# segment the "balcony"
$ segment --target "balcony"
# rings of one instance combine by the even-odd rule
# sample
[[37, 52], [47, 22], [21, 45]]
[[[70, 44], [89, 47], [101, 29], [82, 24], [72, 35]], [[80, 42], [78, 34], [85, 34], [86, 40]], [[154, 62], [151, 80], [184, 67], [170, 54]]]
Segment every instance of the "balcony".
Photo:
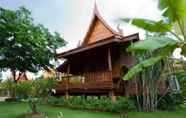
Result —
[[107, 92], [116, 88], [116, 84], [115, 86], [112, 80], [112, 72], [110, 71], [100, 71], [98, 72], [91, 72], [76, 76], [74, 76], [72, 75], [63, 77], [62, 81], [59, 82], [56, 88], [56, 92], [59, 93], [64, 93], [68, 91], [68, 92], [73, 94], [91, 93], [107, 93]]

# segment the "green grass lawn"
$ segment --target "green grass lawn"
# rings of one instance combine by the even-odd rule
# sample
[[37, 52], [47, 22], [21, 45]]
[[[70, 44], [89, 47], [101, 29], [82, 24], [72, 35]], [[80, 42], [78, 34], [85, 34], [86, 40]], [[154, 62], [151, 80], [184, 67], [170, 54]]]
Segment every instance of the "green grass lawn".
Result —
[[[98, 112], [90, 112], [78, 110], [66, 109], [67, 108], [52, 107], [45, 105], [43, 105], [39, 107], [40, 111], [46, 113], [48, 116], [48, 118], [57, 118], [57, 114], [60, 112], [62, 112], [64, 116], [64, 118], [120, 118], [120, 114], [108, 113], [102, 112], [104, 113]], [[29, 112], [29, 108], [27, 104], [28, 103], [9, 103], [1, 102], [0, 105], [0, 118], [21, 118], [21, 115], [24, 113]], [[172, 112], [165, 111], [161, 112], [150, 113], [138, 112], [130, 112], [128, 116], [128, 118], [186, 118], [186, 106], [185, 108]]]

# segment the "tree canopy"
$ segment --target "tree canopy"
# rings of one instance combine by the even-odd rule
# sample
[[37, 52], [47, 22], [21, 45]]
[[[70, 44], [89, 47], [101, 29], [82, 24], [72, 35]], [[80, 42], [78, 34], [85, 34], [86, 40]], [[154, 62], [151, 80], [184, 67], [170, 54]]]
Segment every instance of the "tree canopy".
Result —
[[31, 16], [31, 12], [27, 9], [25, 7], [21, 7], [17, 10], [14, 11], [0, 7], [0, 68], [1, 70], [5, 70], [10, 69], [14, 77], [15, 77], [15, 75], [16, 71], [23, 72], [29, 71], [32, 72], [36, 72], [41, 69], [47, 69], [53, 66], [50, 62], [54, 58], [56, 53], [56, 49], [60, 47], [65, 45], [66, 43], [63, 38], [60, 37], [59, 33], [55, 32], [56, 33], [52, 33], [46, 28], [40, 24], [35, 24], [32, 17]]

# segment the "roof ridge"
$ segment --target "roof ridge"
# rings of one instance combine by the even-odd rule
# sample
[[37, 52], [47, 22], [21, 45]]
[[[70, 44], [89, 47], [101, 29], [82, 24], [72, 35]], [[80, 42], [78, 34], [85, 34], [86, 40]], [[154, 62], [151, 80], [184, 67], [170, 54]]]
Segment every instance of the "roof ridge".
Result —
[[101, 16], [96, 3], [95, 2], [93, 13], [93, 15], [91, 19], [91, 22], [86, 33], [82, 43], [81, 45], [84, 45], [86, 41], [86, 37], [87, 38], [91, 28], [93, 25], [94, 20], [97, 18], [98, 18], [98, 19], [105, 27], [107, 29], [114, 35], [119, 36], [117, 37], [122, 37], [122, 34], [113, 29], [102, 17], [103, 16]]
[[93, 13], [96, 17], [97, 15], [97, 18], [104, 24], [102, 25], [106, 25], [104, 26], [109, 29], [113, 34], [118, 35], [122, 35], [120, 33], [115, 30], [104, 20], [102, 16], [101, 16], [96, 3], [95, 2], [94, 11]]

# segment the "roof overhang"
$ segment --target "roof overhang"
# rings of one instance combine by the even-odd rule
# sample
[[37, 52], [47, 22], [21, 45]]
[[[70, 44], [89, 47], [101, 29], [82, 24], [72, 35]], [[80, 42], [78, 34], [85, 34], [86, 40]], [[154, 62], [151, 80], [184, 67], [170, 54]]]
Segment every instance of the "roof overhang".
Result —
[[139, 40], [139, 36], [138, 33], [124, 37], [120, 38], [114, 37], [110, 37], [106, 39], [101, 40], [94, 43], [92, 43], [88, 45], [79, 47], [65, 52], [58, 54], [57, 55], [58, 58], [67, 58], [68, 56], [83, 52], [89, 50], [100, 47], [106, 45], [114, 43], [123, 43], [131, 41], [135, 41]]

